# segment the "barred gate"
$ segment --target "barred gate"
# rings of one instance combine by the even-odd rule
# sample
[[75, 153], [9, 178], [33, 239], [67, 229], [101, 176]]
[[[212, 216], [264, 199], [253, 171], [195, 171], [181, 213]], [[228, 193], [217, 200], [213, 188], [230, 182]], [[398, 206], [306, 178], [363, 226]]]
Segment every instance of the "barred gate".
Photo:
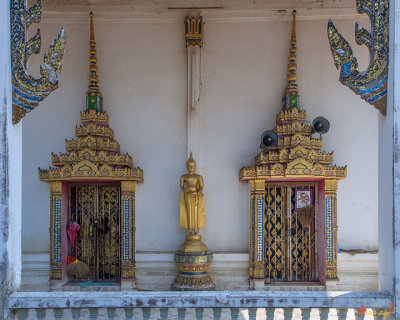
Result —
[[299, 185], [295, 187], [287, 186], [270, 185], [266, 184], [265, 208], [264, 212], [265, 222], [264, 228], [265, 268], [266, 277], [273, 282], [312, 282], [317, 281], [316, 260], [316, 214], [309, 228], [303, 227], [298, 218], [298, 214], [295, 209], [295, 189], [312, 189], [315, 195], [315, 185]]
[[120, 187], [117, 185], [81, 185], [77, 186], [71, 186], [69, 191], [69, 221], [76, 222], [80, 227], [75, 248], [69, 244], [69, 256], [76, 256], [78, 260], [85, 262], [90, 267], [90, 279], [97, 282], [119, 281], [121, 277], [121, 262], [120, 244], [121, 240], [120, 225]]

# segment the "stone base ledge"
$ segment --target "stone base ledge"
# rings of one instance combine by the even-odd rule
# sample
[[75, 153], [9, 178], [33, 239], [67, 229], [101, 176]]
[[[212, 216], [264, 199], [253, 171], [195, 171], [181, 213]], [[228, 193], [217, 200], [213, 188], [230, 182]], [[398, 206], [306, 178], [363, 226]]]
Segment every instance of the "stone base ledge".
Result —
[[9, 309], [38, 309], [44, 306], [48, 309], [53, 308], [109, 308], [260, 308], [264, 307], [277, 308], [352, 308], [356, 307], [381, 308], [390, 308], [393, 301], [392, 296], [386, 292], [297, 292], [288, 292], [232, 291], [178, 292], [167, 291], [161, 292], [147, 292], [124, 291], [120, 292], [15, 292], [9, 298]]
[[338, 277], [340, 281], [337, 284], [336, 290], [340, 290], [347, 291], [351, 290], [356, 291], [379, 291], [379, 285], [378, 281], [379, 277], [379, 257], [378, 253], [355, 253], [355, 254], [343, 252], [338, 252]]
[[[338, 252], [338, 276], [340, 280], [337, 286], [334, 290], [351, 291], [378, 291], [378, 254], [374, 253], [359, 253], [353, 254]], [[174, 252], [152, 252], [138, 251], [136, 254], [136, 290], [168, 291], [177, 274], [177, 269], [174, 262]], [[214, 259], [211, 267], [209, 273], [216, 285], [216, 290], [231, 290], [240, 291], [249, 289], [249, 279], [248, 275], [249, 259], [247, 252], [213, 252]], [[22, 291], [49, 291], [49, 252], [24, 252], [22, 257], [23, 261], [22, 278]], [[280, 291], [275, 288], [265, 288], [265, 284], [261, 284], [257, 290], [269, 290]], [[290, 290], [301, 291], [300, 289], [292, 288]]]

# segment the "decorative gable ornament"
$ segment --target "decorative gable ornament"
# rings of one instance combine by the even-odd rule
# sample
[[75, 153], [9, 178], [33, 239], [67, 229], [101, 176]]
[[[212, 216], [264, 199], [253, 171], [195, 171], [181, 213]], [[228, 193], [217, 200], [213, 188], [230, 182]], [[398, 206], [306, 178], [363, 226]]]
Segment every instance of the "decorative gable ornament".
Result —
[[27, 10], [26, 7], [26, 0], [11, 0], [10, 4], [11, 20], [11, 59], [12, 81], [12, 101], [13, 105], [12, 114], [12, 123], [16, 124], [29, 112], [35, 108], [53, 91], [58, 88], [58, 77], [57, 72], [60, 73], [62, 68], [62, 64], [66, 41], [66, 30], [65, 25], [51, 44], [49, 49], [45, 54], [40, 69], [41, 78], [36, 79], [28, 72], [27, 61], [32, 54], [39, 54], [41, 47], [41, 37], [40, 30], [31, 38], [27, 41], [28, 30], [32, 23], [39, 23], [41, 19], [42, 7], [41, 0], [36, 1], [34, 5]]

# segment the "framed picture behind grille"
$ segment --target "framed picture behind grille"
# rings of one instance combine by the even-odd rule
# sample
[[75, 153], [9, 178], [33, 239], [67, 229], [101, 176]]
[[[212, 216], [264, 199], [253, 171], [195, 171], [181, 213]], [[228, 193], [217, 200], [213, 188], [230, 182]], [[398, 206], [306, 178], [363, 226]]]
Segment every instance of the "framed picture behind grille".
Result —
[[300, 209], [313, 204], [313, 190], [311, 189], [295, 189], [295, 210]]

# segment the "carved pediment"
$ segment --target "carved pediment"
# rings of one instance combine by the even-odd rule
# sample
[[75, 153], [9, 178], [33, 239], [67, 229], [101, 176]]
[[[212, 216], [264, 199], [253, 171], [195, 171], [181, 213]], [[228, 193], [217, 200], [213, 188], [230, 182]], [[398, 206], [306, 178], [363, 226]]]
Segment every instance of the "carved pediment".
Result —
[[98, 180], [126, 180], [143, 181], [143, 173], [141, 169], [132, 169], [133, 161], [129, 154], [119, 154], [120, 147], [117, 141], [110, 138], [114, 136], [112, 131], [108, 126], [108, 118], [107, 114], [99, 111], [90, 110], [82, 113], [81, 112], [82, 126], [77, 127], [77, 139], [66, 140], [66, 145], [67, 153], [52, 154], [52, 164], [59, 168], [51, 168], [47, 170], [39, 170], [39, 178], [43, 181], [51, 181], [55, 180], [72, 181], [89, 179]]

